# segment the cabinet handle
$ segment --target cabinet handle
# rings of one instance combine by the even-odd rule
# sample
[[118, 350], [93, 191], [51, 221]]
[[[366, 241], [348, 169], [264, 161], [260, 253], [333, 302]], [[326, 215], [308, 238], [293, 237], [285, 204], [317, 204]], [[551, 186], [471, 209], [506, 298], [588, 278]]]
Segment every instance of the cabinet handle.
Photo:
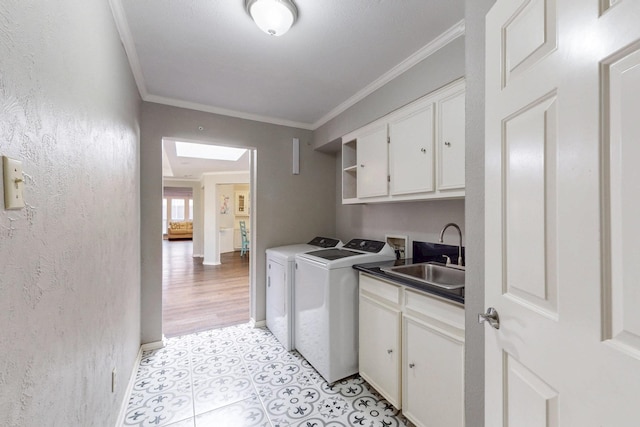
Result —
[[407, 366], [409, 366], [409, 368], [414, 368], [415, 367], [415, 363], [411, 363]]
[[363, 168], [366, 166], [364, 164], [360, 164], [360, 167]]
[[390, 354], [394, 351], [392, 349], [388, 349], [387, 352], [389, 354]]
[[421, 148], [421, 150], [419, 150], [423, 153], [426, 153], [426, 149], [425, 148]]
[[445, 146], [449, 147], [451, 146], [451, 142], [447, 141], [444, 142]]

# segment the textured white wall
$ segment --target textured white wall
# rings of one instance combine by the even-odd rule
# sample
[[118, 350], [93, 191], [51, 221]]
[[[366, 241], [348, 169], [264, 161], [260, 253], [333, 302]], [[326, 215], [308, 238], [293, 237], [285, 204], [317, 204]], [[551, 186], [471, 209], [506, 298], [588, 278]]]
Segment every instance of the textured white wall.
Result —
[[[26, 209], [8, 212], [0, 205], [0, 418], [1, 426], [114, 426], [140, 344], [139, 143], [139, 100], [107, 1], [72, 1], [3, 0], [0, 4], [0, 153], [24, 161]], [[111, 371], [116, 367], [119, 377], [116, 393], [111, 393]]]

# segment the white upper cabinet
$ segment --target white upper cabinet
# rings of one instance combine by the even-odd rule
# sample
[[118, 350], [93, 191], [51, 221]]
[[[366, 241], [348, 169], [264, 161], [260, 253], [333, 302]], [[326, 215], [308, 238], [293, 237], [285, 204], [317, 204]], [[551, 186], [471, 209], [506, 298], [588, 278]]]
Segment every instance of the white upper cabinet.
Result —
[[438, 186], [438, 190], [464, 189], [465, 185], [465, 94], [464, 87], [454, 89], [452, 94], [439, 101], [438, 109], [440, 113], [439, 118], [438, 152], [440, 168], [439, 167]]
[[390, 139], [389, 150], [390, 191], [392, 195], [433, 192], [434, 188], [434, 104], [430, 102], [416, 104], [411, 108], [403, 109], [401, 113], [391, 118], [389, 122], [389, 135]]
[[387, 163], [388, 155], [388, 148], [387, 127], [385, 123], [382, 123], [366, 130], [362, 135], [358, 137], [358, 143], [356, 156], [357, 160], [357, 194], [359, 198], [363, 198], [379, 196], [386, 196], [388, 192]]
[[344, 204], [456, 198], [464, 197], [465, 139], [465, 119], [464, 115], [465, 93], [464, 79], [460, 79], [374, 122], [343, 137], [342, 155], [343, 159], [342, 182]]

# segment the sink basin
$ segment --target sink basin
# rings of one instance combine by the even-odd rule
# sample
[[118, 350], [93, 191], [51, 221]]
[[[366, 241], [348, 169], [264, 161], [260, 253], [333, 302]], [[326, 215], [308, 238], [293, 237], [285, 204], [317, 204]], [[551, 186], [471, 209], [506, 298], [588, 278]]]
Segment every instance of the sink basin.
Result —
[[450, 290], [463, 288], [465, 285], [465, 271], [458, 268], [445, 266], [437, 263], [420, 263], [400, 266], [381, 268], [381, 270], [390, 275], [418, 281], [424, 283]]

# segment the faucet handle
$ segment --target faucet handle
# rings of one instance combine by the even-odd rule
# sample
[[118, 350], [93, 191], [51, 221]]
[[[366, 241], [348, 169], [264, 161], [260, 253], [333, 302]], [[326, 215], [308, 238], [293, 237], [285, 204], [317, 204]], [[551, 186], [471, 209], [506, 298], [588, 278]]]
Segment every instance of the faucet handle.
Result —
[[446, 255], [442, 255], [446, 260], [446, 264], [447, 266], [451, 265], [451, 261], [450, 257]]

